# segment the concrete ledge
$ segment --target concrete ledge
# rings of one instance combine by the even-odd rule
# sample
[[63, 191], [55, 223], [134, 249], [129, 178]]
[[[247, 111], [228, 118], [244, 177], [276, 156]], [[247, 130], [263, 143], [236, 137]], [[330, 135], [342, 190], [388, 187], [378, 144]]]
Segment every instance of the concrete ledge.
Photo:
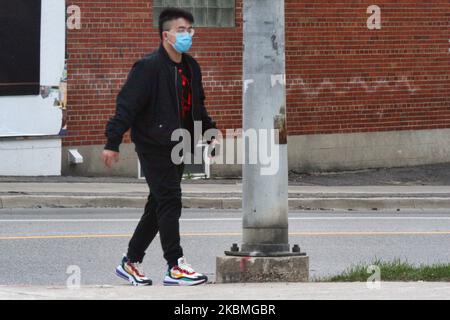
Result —
[[372, 197], [368, 198], [313, 198], [289, 199], [289, 209], [309, 209], [313, 210], [322, 209], [333, 210], [331, 209], [344, 210], [385, 210], [408, 209], [450, 209], [450, 198], [444, 197], [429, 197], [425, 198], [413, 197]]
[[216, 258], [216, 283], [257, 282], [307, 282], [309, 279], [309, 256], [275, 257], [238, 257], [224, 256]]
[[61, 174], [61, 138], [50, 137], [48, 138], [35, 137], [32, 139], [19, 138], [0, 141], [0, 160], [1, 158], [0, 173], [1, 176], [57, 176]]
[[[0, 209], [15, 208], [77, 208], [93, 207], [104, 208], [144, 208], [148, 197], [130, 197], [108, 196], [73, 196], [51, 195], [23, 195], [17, 196], [8, 195], [4, 196], [0, 196]], [[241, 208], [241, 198], [205, 198], [183, 197], [183, 208], [203, 208], [226, 209], [237, 209]]]
[[[289, 198], [289, 209], [328, 210], [386, 210], [409, 209], [450, 209], [450, 197], [377, 197], [359, 198], [361, 197], [349, 198], [345, 197], [339, 198], [330, 198]], [[147, 200], [147, 197], [113, 196], [80, 196], [58, 195], [0, 195], [0, 208], [40, 208], [44, 207], [51, 208], [59, 207], [64, 208], [81, 208], [88, 207], [111, 208], [143, 208]], [[183, 197], [183, 208], [242, 209], [241, 197]]]
[[43, 207], [48, 208], [58, 208], [56, 207], [67, 208], [101, 207], [143, 208], [146, 202], [146, 198], [117, 197], [111, 196], [108, 197], [104, 196], [100, 197], [78, 196], [46, 196], [0, 196], [0, 208], [39, 208]]
[[203, 208], [226, 209], [240, 209], [242, 206], [242, 199], [237, 197], [223, 198], [210, 198], [188, 197], [183, 197], [183, 208]]
[[450, 158], [450, 128], [443, 129], [411, 130], [370, 132], [324, 134], [301, 135], [289, 136], [288, 140], [289, 152], [289, 168], [304, 171], [331, 171], [354, 170], [372, 168], [383, 168], [411, 166], [433, 163], [448, 162]]

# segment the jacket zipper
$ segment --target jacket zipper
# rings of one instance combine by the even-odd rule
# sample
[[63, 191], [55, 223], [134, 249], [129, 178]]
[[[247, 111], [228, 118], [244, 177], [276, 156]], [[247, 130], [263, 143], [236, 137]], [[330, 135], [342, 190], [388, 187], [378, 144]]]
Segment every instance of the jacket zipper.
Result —
[[194, 74], [190, 63], [188, 62], [187, 61], [191, 75], [191, 85], [190, 87], [192, 95], [191, 115], [191, 116], [193, 123], [195, 123], [194, 116], [194, 100], [195, 102], [194, 95], [193, 85], [194, 81]]

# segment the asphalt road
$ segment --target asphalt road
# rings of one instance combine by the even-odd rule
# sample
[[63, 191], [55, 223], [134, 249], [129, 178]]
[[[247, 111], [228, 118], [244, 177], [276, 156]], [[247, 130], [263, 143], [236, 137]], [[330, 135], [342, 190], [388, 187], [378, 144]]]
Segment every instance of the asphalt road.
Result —
[[[120, 285], [124, 282], [112, 273], [126, 249], [130, 237], [141, 214], [141, 210], [135, 209], [2, 209], [0, 215], [0, 285], [64, 285], [75, 270], [80, 271], [82, 285]], [[371, 212], [321, 211], [295, 211], [290, 213], [290, 244], [298, 244], [310, 257], [310, 276], [315, 277], [339, 273], [354, 263], [373, 261], [374, 257], [388, 260], [399, 258], [414, 263], [450, 263], [450, 212], [432, 211]], [[212, 210], [184, 209], [181, 225], [182, 243], [187, 259], [196, 269], [207, 274], [214, 281], [215, 257], [220, 256], [234, 243], [241, 243], [241, 210]], [[158, 237], [148, 250], [144, 265], [148, 275], [157, 283], [162, 283], [165, 266]]]

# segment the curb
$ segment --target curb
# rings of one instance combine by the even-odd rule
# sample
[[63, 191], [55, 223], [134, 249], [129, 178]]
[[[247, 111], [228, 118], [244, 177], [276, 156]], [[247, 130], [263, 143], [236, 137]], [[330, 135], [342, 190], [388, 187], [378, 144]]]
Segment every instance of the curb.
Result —
[[[407, 196], [403, 197], [317, 197], [289, 198], [289, 209], [316, 210], [387, 210], [410, 209], [450, 209], [450, 197], [416, 197]], [[0, 209], [25, 208], [84, 208], [88, 207], [95, 208], [143, 208], [148, 197], [92, 196], [41, 195], [4, 195], [0, 197]], [[233, 209], [242, 209], [242, 199], [239, 197], [228, 197], [224, 198], [216, 197], [212, 198], [204, 197], [183, 197], [183, 208], [190, 208]]]
[[0, 299], [37, 300], [73, 300], [77, 299], [90, 300], [121, 300], [125, 299], [152, 300], [172, 300], [176, 302], [191, 300], [216, 300], [219, 296], [222, 301], [229, 301], [241, 300], [246, 303], [250, 300], [268, 301], [273, 300], [340, 300], [344, 299], [351, 300], [390, 300], [407, 299], [412, 300], [423, 299], [428, 300], [435, 299], [446, 300], [450, 295], [450, 288], [447, 283], [437, 282], [388, 282], [382, 281], [382, 290], [368, 290], [367, 283], [359, 282], [335, 283], [311, 282], [291, 283], [283, 282], [256, 283], [220, 284], [216, 283], [206, 284], [195, 288], [195, 294], [183, 287], [166, 287], [158, 284], [153, 286], [143, 287], [135, 287], [123, 285], [91, 285], [72, 288], [65, 286], [0, 286]]

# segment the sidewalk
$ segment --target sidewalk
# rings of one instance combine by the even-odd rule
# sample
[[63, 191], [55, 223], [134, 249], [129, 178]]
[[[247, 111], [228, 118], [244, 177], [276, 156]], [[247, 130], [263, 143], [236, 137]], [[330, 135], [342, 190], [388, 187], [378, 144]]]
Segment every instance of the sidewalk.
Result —
[[369, 289], [366, 283], [285, 283], [225, 284], [211, 284], [195, 287], [169, 287], [157, 286], [143, 287], [121, 286], [83, 286], [78, 289], [69, 289], [65, 287], [58, 287], [0, 286], [0, 300], [11, 299], [17, 300], [76, 299], [88, 300], [92, 299], [99, 300], [135, 299], [142, 300], [176, 300], [180, 301], [193, 300], [316, 300], [412, 300], [450, 300], [450, 283], [404, 282], [381, 282], [381, 289]]
[[[312, 210], [329, 209], [357, 210], [410, 209], [450, 209], [450, 164], [444, 164], [411, 167], [405, 168], [362, 170], [353, 172], [345, 172], [304, 174], [291, 172], [289, 178], [289, 208], [294, 209], [308, 209]], [[130, 178], [92, 177], [0, 177], [0, 208], [66, 207], [128, 207], [143, 208], [148, 194], [148, 187], [144, 180]], [[211, 180], [184, 180], [182, 184], [183, 196], [183, 206], [187, 208], [203, 208], [236, 209], [241, 208], [242, 190], [242, 181], [238, 179], [215, 179]]]

